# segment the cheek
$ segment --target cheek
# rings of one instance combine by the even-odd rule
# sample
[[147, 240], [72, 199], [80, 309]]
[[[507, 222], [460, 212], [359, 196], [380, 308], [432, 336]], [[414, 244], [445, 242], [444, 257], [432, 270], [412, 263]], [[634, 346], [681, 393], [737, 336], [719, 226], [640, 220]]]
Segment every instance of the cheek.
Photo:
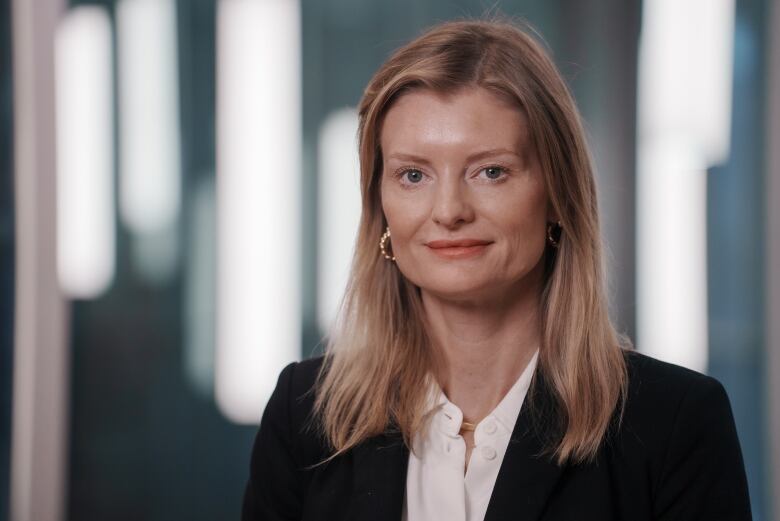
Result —
[[408, 245], [413, 239], [414, 235], [425, 218], [423, 201], [416, 201], [407, 194], [403, 194], [394, 189], [382, 189], [382, 209], [391, 232], [390, 242], [395, 253], [402, 252], [407, 249]]
[[382, 207], [384, 214], [394, 236], [397, 228], [399, 233], [404, 229], [416, 222], [425, 214], [426, 203], [425, 197], [415, 193], [407, 193], [396, 187], [386, 187], [383, 183], [382, 196]]
[[508, 265], [525, 264], [534, 264], [542, 254], [546, 245], [546, 224], [547, 206], [544, 191], [531, 194], [526, 192], [505, 198], [501, 197], [495, 198], [483, 207], [485, 214], [490, 215], [490, 220], [502, 233], [507, 241], [508, 249], [505, 261]]

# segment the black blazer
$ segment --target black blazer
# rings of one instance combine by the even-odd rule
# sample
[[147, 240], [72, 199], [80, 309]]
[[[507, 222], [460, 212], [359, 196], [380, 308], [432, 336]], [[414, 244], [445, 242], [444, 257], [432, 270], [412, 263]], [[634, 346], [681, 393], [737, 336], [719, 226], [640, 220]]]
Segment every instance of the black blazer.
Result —
[[[629, 370], [629, 391], [622, 428], [602, 444], [594, 463], [559, 467], [548, 457], [538, 457], [545, 433], [529, 427], [531, 416], [525, 399], [489, 502], [485, 520], [607, 521], [684, 520], [751, 520], [751, 516], [745, 470], [729, 400], [723, 386], [714, 378], [631, 351], [624, 352]], [[316, 358], [288, 365], [281, 373], [276, 388], [264, 412], [251, 455], [250, 474], [243, 500], [243, 521], [315, 520], [330, 521], [350, 520], [401, 521], [409, 453], [399, 435], [389, 430], [322, 466], [306, 469], [327, 457], [327, 450], [319, 435], [306, 427], [314, 396], [310, 391], [323, 358]], [[533, 398], [537, 404], [551, 403], [552, 397], [539, 372], [540, 384]]]

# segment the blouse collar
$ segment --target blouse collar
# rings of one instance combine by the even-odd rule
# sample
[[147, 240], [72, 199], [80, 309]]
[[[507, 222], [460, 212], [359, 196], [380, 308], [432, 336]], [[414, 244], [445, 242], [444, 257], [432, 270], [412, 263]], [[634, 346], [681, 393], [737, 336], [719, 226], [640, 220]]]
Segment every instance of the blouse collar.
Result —
[[[539, 349], [537, 347], [526, 367], [513, 385], [492, 412], [487, 416], [492, 416], [511, 434], [529, 387], [538, 362]], [[438, 423], [441, 430], [451, 436], [457, 436], [461, 426], [463, 418], [461, 409], [449, 400], [438, 383], [434, 381], [428, 396], [427, 415], [433, 415], [439, 412], [443, 413], [444, 418]]]

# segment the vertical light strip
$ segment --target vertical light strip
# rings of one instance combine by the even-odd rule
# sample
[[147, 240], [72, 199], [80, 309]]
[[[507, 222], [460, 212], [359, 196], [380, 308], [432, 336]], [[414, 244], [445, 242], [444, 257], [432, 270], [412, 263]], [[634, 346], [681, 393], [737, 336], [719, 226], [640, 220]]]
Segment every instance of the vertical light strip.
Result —
[[14, 137], [15, 269], [14, 339], [11, 438], [10, 505], [0, 505], [13, 521], [59, 521], [65, 519], [67, 502], [69, 389], [68, 304], [60, 290], [56, 252], [57, 219], [57, 180], [55, 92], [55, 32], [66, 3], [61, 0], [14, 0], [12, 4]]
[[177, 256], [175, 236], [175, 227], [181, 204], [180, 133], [179, 115], [176, 13], [174, 0], [119, 0], [116, 9], [118, 69], [119, 82], [120, 212], [122, 220], [133, 235], [136, 266], [148, 280], [162, 279], [173, 273]]
[[300, 81], [300, 16], [298, 0], [223, 0], [218, 3], [217, 20], [217, 343], [215, 392], [218, 406], [229, 419], [242, 423], [257, 422], [283, 365], [300, 357], [301, 318], [300, 299], [301, 86]]
[[691, 145], [679, 138], [671, 138], [664, 142], [641, 143], [638, 153], [637, 204], [638, 247], [637, 258], [638, 335], [637, 346], [639, 350], [657, 358], [701, 371], [707, 368], [708, 338], [706, 270], [706, 170], [704, 162], [691, 151]]
[[188, 380], [202, 396], [210, 398], [213, 394], [214, 385], [215, 305], [215, 245], [215, 183], [212, 172], [197, 179], [190, 208], [187, 247], [184, 294], [185, 318], [185, 346], [183, 356], [184, 371]]
[[730, 139], [734, 9], [734, 0], [649, 0], [643, 3], [643, 24], [640, 44], [637, 171], [637, 247], [638, 349], [655, 357], [702, 371], [706, 370], [708, 352], [706, 226], [706, 169], [727, 159]]
[[57, 242], [59, 279], [64, 292], [74, 298], [92, 298], [105, 291], [114, 277], [115, 261], [113, 149], [111, 28], [107, 11], [98, 7], [73, 9], [64, 19], [56, 34], [55, 59], [57, 163]]
[[358, 114], [354, 108], [345, 108], [328, 115], [320, 130], [318, 140], [318, 162], [320, 171], [318, 178], [319, 215], [318, 224], [319, 249], [318, 258], [318, 304], [317, 308], [318, 322], [322, 331], [329, 331], [336, 314], [347, 282], [361, 211], [360, 178], [357, 144]]

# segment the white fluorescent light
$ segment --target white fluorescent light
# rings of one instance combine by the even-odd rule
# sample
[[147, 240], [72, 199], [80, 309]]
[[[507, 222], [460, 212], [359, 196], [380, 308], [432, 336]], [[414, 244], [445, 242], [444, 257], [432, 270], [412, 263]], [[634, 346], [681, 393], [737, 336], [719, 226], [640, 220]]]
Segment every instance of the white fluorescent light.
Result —
[[672, 137], [668, 141], [646, 144], [639, 147], [637, 176], [638, 208], [638, 237], [637, 276], [639, 308], [637, 345], [639, 350], [657, 358], [703, 372], [707, 367], [708, 353], [706, 227], [706, 173], [704, 161], [694, 152], [695, 147], [681, 139]]
[[218, 3], [217, 22], [217, 345], [215, 392], [218, 406], [230, 420], [241, 423], [257, 423], [284, 364], [300, 357], [301, 318], [300, 299], [301, 88], [300, 81], [300, 16], [298, 0], [223, 0]]
[[120, 217], [131, 233], [131, 263], [143, 280], [160, 285], [175, 275], [179, 256], [179, 246], [177, 220], [180, 212], [181, 199], [180, 128], [179, 116], [176, 7], [174, 0], [120, 0], [116, 7], [119, 90], [120, 151], [119, 187]]
[[684, 135], [703, 157], [708, 165], [721, 163], [727, 158], [730, 139], [734, 30], [734, 0], [689, 0], [682, 2], [671, 0], [649, 0], [643, 4], [643, 21], [640, 44], [639, 85], [639, 137], [646, 140], [657, 135]]
[[643, 3], [643, 22], [639, 56], [637, 159], [637, 247], [638, 349], [653, 356], [703, 372], [707, 369], [708, 341], [707, 325], [706, 174], [709, 167], [722, 162], [728, 157], [730, 140], [734, 26], [734, 0], [649, 0]]
[[176, 48], [176, 24], [174, 0], [120, 0], [116, 7], [119, 88], [120, 154], [120, 211], [123, 221], [131, 231], [137, 234], [155, 233], [170, 227], [178, 217], [181, 196], [179, 112]]
[[318, 256], [318, 322], [321, 330], [328, 332], [336, 315], [347, 283], [361, 211], [360, 176], [357, 146], [358, 114], [354, 108], [344, 108], [329, 115], [325, 120], [319, 133], [318, 152], [319, 159], [318, 194], [319, 198], [318, 211], [319, 215], [318, 224], [319, 249]]
[[97, 6], [80, 6], [69, 11], [62, 20], [57, 30], [55, 43], [56, 123], [57, 155], [57, 260], [59, 280], [64, 293], [74, 298], [93, 298], [105, 291], [115, 275], [115, 215], [113, 169], [112, 45], [110, 19], [105, 9]]

